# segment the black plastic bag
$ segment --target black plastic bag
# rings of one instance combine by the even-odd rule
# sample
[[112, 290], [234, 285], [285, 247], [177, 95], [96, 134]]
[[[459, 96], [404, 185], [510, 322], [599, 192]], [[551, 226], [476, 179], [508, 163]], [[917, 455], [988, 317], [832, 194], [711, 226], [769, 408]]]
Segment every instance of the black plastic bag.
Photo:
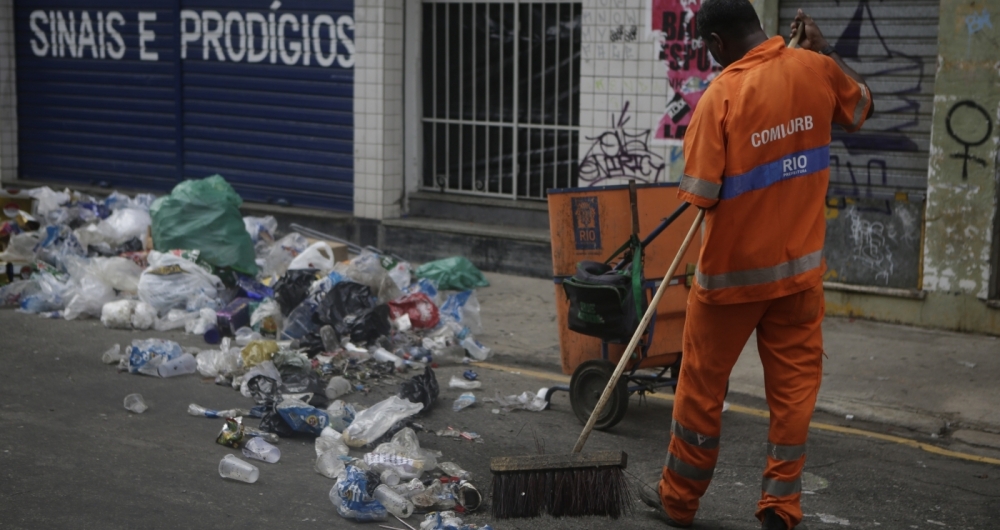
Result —
[[422, 403], [424, 407], [421, 412], [427, 411], [435, 401], [439, 395], [439, 386], [434, 372], [430, 366], [426, 366], [423, 374], [417, 375], [408, 380], [401, 383], [398, 395], [401, 398], [406, 399], [414, 403]]
[[325, 351], [326, 349], [319, 333], [313, 332], [314, 333], [309, 333], [293, 342], [292, 349], [305, 351], [305, 352], [310, 359]]
[[351, 341], [357, 344], [363, 344], [376, 341], [380, 338], [391, 334], [390, 309], [387, 304], [382, 304], [364, 312], [356, 316], [350, 324], [349, 330]]
[[312, 284], [317, 278], [315, 269], [302, 269], [300, 270], [290, 270], [275, 283], [274, 288], [274, 297], [279, 306], [283, 316], [286, 316], [294, 309], [305, 300]]
[[322, 300], [314, 317], [319, 323], [332, 326], [339, 337], [349, 337], [352, 342], [361, 344], [373, 341], [391, 332], [389, 305], [375, 305], [376, 300], [368, 286], [348, 281], [336, 283]]
[[259, 374], [247, 381], [247, 386], [251, 396], [258, 405], [255, 409], [262, 410], [259, 428], [264, 431], [274, 433], [281, 437], [290, 437], [296, 434], [293, 428], [289, 426], [275, 409], [276, 404], [280, 401], [280, 395], [279, 386], [275, 380]]
[[346, 336], [350, 323], [345, 323], [350, 317], [358, 315], [374, 307], [375, 303], [371, 290], [368, 286], [349, 281], [341, 281], [334, 285], [322, 300], [314, 318], [321, 323], [333, 326], [340, 336]]
[[282, 374], [282, 382], [280, 386], [280, 392], [289, 394], [308, 393], [313, 394], [313, 397], [309, 400], [308, 404], [321, 409], [326, 407], [329, 401], [325, 393], [326, 384], [318, 374], [312, 371], [306, 372], [297, 372], [286, 374]]

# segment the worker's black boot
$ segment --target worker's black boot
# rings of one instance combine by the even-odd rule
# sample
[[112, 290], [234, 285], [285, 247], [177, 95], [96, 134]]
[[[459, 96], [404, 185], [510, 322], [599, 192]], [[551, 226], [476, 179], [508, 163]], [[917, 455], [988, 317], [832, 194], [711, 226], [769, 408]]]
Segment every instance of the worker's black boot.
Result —
[[690, 524], [685, 525], [677, 522], [671, 518], [664, 508], [656, 485], [652, 486], [644, 483], [639, 486], [639, 495], [642, 502], [657, 512], [658, 517], [662, 520], [669, 526], [677, 528], [690, 528]]
[[[786, 523], [784, 521], [773, 508], [767, 508], [764, 512], [764, 518], [761, 527], [762, 530], [789, 530]], [[807, 530], [804, 524], [800, 523], [790, 530]]]
[[761, 527], [762, 530], [789, 530], [783, 519], [777, 514], [773, 508], [767, 508], [764, 512], [764, 516]]

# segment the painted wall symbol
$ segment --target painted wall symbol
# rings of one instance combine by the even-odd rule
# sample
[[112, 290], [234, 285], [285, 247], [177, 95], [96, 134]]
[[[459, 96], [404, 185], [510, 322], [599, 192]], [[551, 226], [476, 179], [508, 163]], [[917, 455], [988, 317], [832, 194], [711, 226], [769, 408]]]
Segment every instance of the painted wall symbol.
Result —
[[894, 265], [892, 252], [887, 243], [887, 238], [895, 240], [895, 234], [891, 224], [888, 228], [881, 222], [873, 222], [862, 218], [859, 211], [854, 210], [850, 211], [851, 228], [852, 258], [875, 272], [875, 281], [883, 281], [887, 284], [893, 272]]
[[574, 237], [577, 250], [602, 250], [601, 240], [598, 197], [579, 197], [572, 199], [572, 211], [574, 231]]
[[[949, 111], [946, 118], [946, 126], [949, 136], [964, 147], [964, 153], [952, 153], [949, 157], [962, 160], [962, 178], [967, 180], [968, 176], [967, 166], [970, 160], [979, 164], [985, 168], [987, 164], [985, 160], [981, 158], [970, 154], [970, 148], [981, 145], [988, 140], [992, 132], [992, 122], [991, 118], [986, 110], [975, 102], [968, 100], [957, 102]], [[981, 115], [986, 125], [984, 135], [980, 138], [973, 137], [969, 138], [961, 136], [955, 132], [953, 125], [953, 119], [956, 111], [964, 108], [972, 109], [979, 115]]]
[[585, 138], [593, 143], [579, 164], [579, 181], [582, 186], [606, 185], [609, 179], [624, 178], [633, 178], [639, 181], [650, 183], [659, 182], [666, 164], [661, 156], [649, 150], [648, 142], [652, 131], [648, 130], [635, 134], [631, 134], [625, 131], [625, 125], [632, 119], [627, 116], [630, 103], [626, 101], [617, 120], [611, 115], [612, 129], [594, 137]]

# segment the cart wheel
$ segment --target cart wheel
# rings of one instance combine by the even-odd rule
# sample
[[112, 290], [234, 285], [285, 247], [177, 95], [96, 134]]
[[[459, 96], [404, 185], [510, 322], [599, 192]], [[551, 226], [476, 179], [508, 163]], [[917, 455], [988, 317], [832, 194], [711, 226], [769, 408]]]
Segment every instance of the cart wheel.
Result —
[[[586, 424], [593, 410], [597, 404], [615, 369], [615, 365], [605, 360], [598, 360], [586, 361], [575, 370], [570, 382], [570, 397], [573, 410], [580, 422]], [[622, 420], [627, 410], [629, 397], [627, 384], [624, 378], [620, 378], [595, 426], [596, 430], [607, 430], [614, 426]]]

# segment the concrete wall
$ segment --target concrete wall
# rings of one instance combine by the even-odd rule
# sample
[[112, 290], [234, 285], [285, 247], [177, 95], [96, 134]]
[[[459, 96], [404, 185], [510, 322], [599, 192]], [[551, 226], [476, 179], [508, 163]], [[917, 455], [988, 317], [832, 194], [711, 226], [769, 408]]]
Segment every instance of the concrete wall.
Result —
[[17, 128], [16, 95], [13, 7], [13, 0], [0, 0], [0, 184], [5, 181], [10, 182], [16, 179], [17, 169]]

